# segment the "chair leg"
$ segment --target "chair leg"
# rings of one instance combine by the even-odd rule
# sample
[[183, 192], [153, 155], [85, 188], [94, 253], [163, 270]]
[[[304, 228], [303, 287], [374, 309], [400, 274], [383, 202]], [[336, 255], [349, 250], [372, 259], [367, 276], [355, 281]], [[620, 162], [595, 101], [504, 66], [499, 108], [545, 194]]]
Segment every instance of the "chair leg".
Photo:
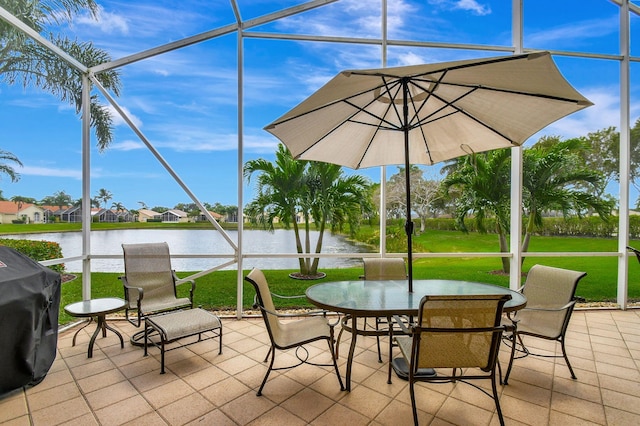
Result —
[[416, 403], [415, 397], [414, 382], [413, 380], [410, 380], [409, 387], [411, 400], [413, 417], [415, 426], [418, 426], [418, 419]]
[[382, 363], [381, 352], [380, 340], [380, 336], [378, 335], [379, 329], [379, 318], [377, 317], [375, 318], [376, 328], [376, 333], [377, 331], [376, 338], [377, 342], [378, 362], [381, 363]]
[[504, 380], [502, 380], [502, 375], [500, 370], [501, 384], [507, 385], [508, 384], [508, 380], [513, 364], [515, 356], [516, 340], [516, 333], [515, 330], [511, 336], [511, 350], [509, 363], [505, 374]]
[[388, 370], [388, 378], [387, 382], [388, 384], [392, 384], [392, 379], [391, 381], [392, 373], [393, 349], [393, 338], [394, 340], [393, 331], [393, 327], [391, 327], [391, 322], [388, 323], [390, 324], [389, 331], [389, 349]]
[[263, 386], [264, 387], [266, 383], [271, 371], [274, 364], [275, 356], [275, 348], [273, 345], [268, 353], [272, 354], [270, 364], [260, 387], [257, 393], [257, 397], [262, 395]]
[[494, 368], [491, 375], [493, 397], [496, 407], [497, 412], [501, 426], [504, 426], [504, 422], [503, 415], [501, 410], [500, 403], [498, 395], [495, 374], [495, 366]]
[[337, 358], [334, 347], [333, 340], [333, 330], [332, 328], [330, 337], [328, 340], [329, 347], [333, 362], [334, 367], [340, 386], [340, 390], [344, 392], [345, 388], [338, 368], [337, 362]]
[[335, 359], [339, 358], [339, 346], [342, 334], [344, 330], [344, 326], [345, 322], [348, 318], [349, 317], [346, 317], [341, 320], [341, 327], [336, 340], [335, 347]]
[[271, 352], [275, 350], [273, 346], [272, 345], [269, 350], [265, 357], [265, 360], [264, 358], [263, 362], [267, 362], [267, 360], [268, 360], [271, 353]]
[[567, 355], [565, 346], [564, 337], [561, 337], [560, 340], [563, 356], [569, 369], [572, 379], [577, 379], [577, 378], [574, 372], [570, 363]]

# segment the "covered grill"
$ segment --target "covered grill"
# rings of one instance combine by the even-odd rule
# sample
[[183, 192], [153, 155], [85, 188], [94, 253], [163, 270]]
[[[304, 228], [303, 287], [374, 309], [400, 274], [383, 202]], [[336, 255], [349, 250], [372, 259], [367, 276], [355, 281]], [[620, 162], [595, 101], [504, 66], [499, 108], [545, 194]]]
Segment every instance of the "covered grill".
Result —
[[55, 358], [56, 354], [61, 283], [61, 275], [11, 248], [0, 245], [0, 395], [23, 386], [34, 386], [44, 379]]

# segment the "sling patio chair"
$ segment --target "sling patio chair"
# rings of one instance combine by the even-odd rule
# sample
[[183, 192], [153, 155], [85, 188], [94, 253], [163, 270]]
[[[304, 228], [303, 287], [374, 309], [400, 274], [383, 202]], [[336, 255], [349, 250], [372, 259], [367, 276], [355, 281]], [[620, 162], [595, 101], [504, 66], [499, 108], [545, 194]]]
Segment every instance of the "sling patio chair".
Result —
[[[303, 314], [287, 314], [277, 312], [273, 300], [273, 296], [277, 296], [270, 291], [268, 282], [262, 270], [255, 268], [244, 278], [256, 289], [256, 304], [262, 314], [271, 343], [271, 347], [265, 358], [264, 363], [270, 358], [270, 363], [261, 385], [257, 392], [257, 396], [260, 396], [270, 374], [274, 370], [285, 370], [305, 364], [327, 367], [333, 365], [341, 390], [345, 389], [338, 369], [336, 355], [334, 349], [334, 325], [328, 322], [323, 310], [321, 316], [313, 313]], [[328, 345], [332, 360], [331, 364], [314, 363], [309, 361], [309, 352], [304, 345], [324, 339]], [[294, 364], [275, 368], [274, 363], [277, 350], [294, 349], [298, 362]], [[282, 321], [283, 319], [305, 316], [307, 317], [298, 320]]]
[[[193, 295], [196, 283], [192, 280], [179, 280], [171, 266], [169, 246], [166, 242], [156, 243], [122, 244], [124, 256], [125, 275], [118, 278], [123, 282], [125, 302], [125, 318], [136, 327], [140, 327], [143, 319], [150, 315], [193, 307]], [[176, 287], [185, 283], [190, 284], [189, 297], [178, 297]], [[133, 335], [131, 342], [139, 346], [143, 345], [144, 330]], [[136, 313], [132, 316], [132, 312]]]
[[[404, 324], [404, 319], [397, 322], [406, 335], [396, 335], [395, 339], [408, 367], [408, 379], [414, 422], [418, 426], [418, 418], [414, 386], [416, 381], [436, 383], [462, 382], [473, 386], [493, 398], [501, 426], [504, 422], [496, 386], [496, 368], [502, 333], [513, 328], [511, 324], [501, 325], [501, 317], [504, 304], [511, 299], [510, 295], [495, 295], [453, 296], [425, 296], [421, 299], [417, 322], [409, 327]], [[486, 380], [491, 381], [491, 393], [471, 381]], [[428, 374], [421, 373], [430, 370]]]
[[[505, 342], [512, 347], [510, 362], [503, 382], [507, 384], [514, 360], [530, 355], [555, 358], [564, 357], [572, 378], [576, 380], [576, 376], [570, 363], [566, 352], [565, 341], [566, 331], [576, 302], [575, 294], [578, 283], [587, 273], [542, 265], [534, 265], [529, 271], [524, 285], [520, 290], [527, 299], [526, 307], [512, 315], [507, 321], [512, 321], [516, 327], [514, 333], [505, 336]], [[557, 355], [531, 352], [524, 344], [523, 336], [555, 341], [561, 344], [562, 355]]]

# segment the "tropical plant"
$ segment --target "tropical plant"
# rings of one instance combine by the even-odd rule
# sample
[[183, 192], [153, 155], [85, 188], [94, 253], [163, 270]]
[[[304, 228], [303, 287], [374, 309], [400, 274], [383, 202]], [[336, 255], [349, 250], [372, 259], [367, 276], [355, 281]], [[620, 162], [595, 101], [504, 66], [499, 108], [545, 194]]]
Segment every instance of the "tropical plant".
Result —
[[[366, 202], [362, 203], [368, 191], [368, 181], [361, 176], [344, 177], [340, 166], [323, 163], [295, 160], [283, 145], [278, 144], [275, 163], [262, 159], [251, 160], [244, 164], [243, 174], [249, 183], [253, 174], [258, 174], [255, 199], [247, 206], [246, 211], [252, 222], [260, 224], [267, 229], [273, 230], [275, 221], [280, 222], [287, 229], [293, 227], [296, 243], [297, 254], [311, 254], [310, 228], [312, 221], [319, 231], [319, 237], [316, 243], [314, 253], [321, 253], [323, 235], [327, 224], [331, 224], [331, 229], [342, 229], [343, 225], [348, 223], [352, 232], [356, 230]], [[319, 258], [299, 257], [300, 274], [293, 274], [303, 278], [315, 278], [324, 275], [318, 273], [318, 264]], [[302, 223], [303, 230], [299, 229]], [[304, 231], [304, 243], [302, 237]]]
[[[505, 253], [509, 251], [507, 238], [510, 230], [509, 220], [510, 214], [510, 149], [500, 149], [489, 152], [462, 157], [455, 160], [453, 166], [448, 169], [449, 173], [443, 181], [444, 188], [448, 190], [454, 188], [459, 191], [456, 208], [456, 216], [458, 227], [467, 234], [468, 230], [465, 224], [465, 219], [469, 216], [473, 217], [478, 231], [487, 234], [486, 219], [490, 217], [495, 219], [495, 230], [499, 239], [500, 252]], [[504, 272], [508, 273], [510, 269], [508, 258], [502, 257], [502, 268]]]
[[123, 212], [126, 210], [124, 205], [120, 202], [113, 202], [111, 206], [111, 209], [116, 211], [117, 212]]
[[[24, 87], [35, 86], [74, 106], [77, 114], [82, 110], [82, 72], [71, 66], [68, 62], [8, 23], [0, 18], [0, 81], [10, 85], [21, 82]], [[95, 18], [98, 11], [98, 4], [93, 0], [48, 0], [44, 1], [10, 0], [0, 0], [0, 5], [38, 33], [43, 33], [48, 26], [72, 22], [72, 17], [82, 11], [87, 11]], [[90, 67], [110, 61], [110, 55], [88, 42], [80, 42], [58, 35], [49, 34], [49, 41], [86, 66]], [[113, 139], [111, 114], [105, 106], [101, 105], [96, 94], [92, 94], [90, 102], [91, 124], [95, 131], [98, 146], [100, 150], [106, 149]], [[119, 74], [114, 69], [94, 75], [100, 84], [118, 96], [120, 89]]]
[[20, 219], [20, 214], [19, 214], [22, 208], [25, 203], [35, 203], [35, 200], [32, 198], [21, 196], [16, 195], [16, 196], [11, 197], [11, 201], [15, 203], [17, 206], [16, 218]]
[[94, 199], [100, 202], [104, 203], [104, 207], [105, 209], [109, 201], [113, 198], [113, 194], [109, 191], [107, 189], [101, 188], [96, 195]]
[[580, 217], [592, 210], [596, 212], [603, 221], [608, 221], [613, 207], [613, 203], [596, 195], [587, 187], [590, 185], [596, 188], [600, 187], [604, 178], [603, 173], [596, 169], [590, 168], [581, 161], [582, 152], [589, 148], [579, 139], [571, 139], [550, 145], [546, 144], [536, 145], [523, 151], [523, 193], [524, 213], [527, 221], [522, 246], [522, 251], [527, 252], [531, 237], [536, 230], [542, 226], [542, 218], [544, 213], [561, 212], [565, 218], [570, 214]]
[[73, 204], [72, 197], [64, 191], [56, 191], [52, 196], [48, 196], [42, 199], [41, 202], [42, 205], [50, 205], [57, 206], [59, 210], [62, 210], [63, 208]]
[[12, 182], [17, 182], [20, 178], [20, 176], [15, 170], [12, 166], [6, 163], [7, 161], [12, 162], [20, 166], [23, 166], [19, 159], [15, 155], [10, 152], [0, 149], [0, 177], [3, 173], [8, 176]]

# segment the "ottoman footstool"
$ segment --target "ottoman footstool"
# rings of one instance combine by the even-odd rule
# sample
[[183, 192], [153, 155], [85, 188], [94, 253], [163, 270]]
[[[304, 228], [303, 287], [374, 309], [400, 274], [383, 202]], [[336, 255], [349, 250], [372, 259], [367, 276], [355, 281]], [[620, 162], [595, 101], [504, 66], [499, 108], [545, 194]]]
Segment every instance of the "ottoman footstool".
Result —
[[[160, 349], [161, 353], [161, 374], [165, 374], [165, 352], [194, 344], [206, 340], [219, 338], [219, 354], [222, 354], [222, 326], [219, 316], [200, 308], [183, 310], [171, 312], [164, 314], [149, 316], [145, 319], [144, 342], [144, 355], [148, 356], [148, 345], [152, 344]], [[165, 349], [165, 345], [186, 337], [194, 336], [198, 334], [198, 340], [169, 349]], [[159, 341], [155, 341], [149, 337], [150, 331], [156, 331], [159, 337]], [[213, 333], [210, 337], [202, 338], [202, 333], [209, 332]]]

